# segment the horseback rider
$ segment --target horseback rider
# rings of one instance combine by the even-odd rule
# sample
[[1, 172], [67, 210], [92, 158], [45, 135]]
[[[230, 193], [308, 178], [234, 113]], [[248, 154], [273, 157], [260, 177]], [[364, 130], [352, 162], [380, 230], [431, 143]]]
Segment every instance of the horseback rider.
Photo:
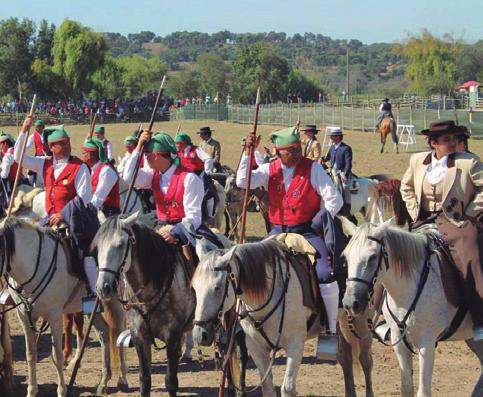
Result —
[[[117, 167], [117, 171], [120, 176], [122, 177], [125, 167], [127, 161], [131, 155], [131, 154], [136, 147], [138, 140], [138, 139], [135, 134], [134, 135], [130, 135], [125, 138], [124, 141], [125, 149], [125, 153], [123, 157], [118, 157], [119, 163]], [[144, 156], [142, 157], [140, 167], [142, 168], [144, 165]]]
[[[92, 199], [92, 188], [89, 167], [78, 158], [71, 155], [70, 137], [62, 125], [45, 128], [44, 133], [48, 147], [53, 156], [45, 157], [36, 157], [25, 154], [21, 166], [43, 175], [45, 190], [45, 210], [47, 217], [40, 222], [49, 224], [52, 226], [59, 227], [69, 221], [64, 218], [65, 210], [71, 203], [75, 205], [75, 200], [78, 196], [85, 207]], [[95, 291], [97, 272], [95, 258], [83, 255], [83, 265], [91, 294]], [[15, 161], [20, 162], [21, 148], [25, 139], [25, 134], [30, 128], [32, 124], [32, 117], [28, 116], [25, 120], [15, 145], [14, 156]], [[70, 234], [89, 233], [93, 235], [96, 231], [88, 230], [81, 231], [74, 225], [69, 223]], [[84, 244], [78, 248], [86, 253], [90, 244], [86, 235]]]
[[95, 137], [100, 140], [104, 146], [107, 158], [110, 162], [114, 161], [112, 142], [111, 142], [105, 138], [105, 127], [101, 125], [95, 127], [94, 132]]
[[[47, 155], [47, 154], [43, 137], [43, 133], [45, 128], [45, 124], [42, 119], [37, 119], [34, 124], [34, 130], [33, 134], [29, 136], [26, 149], [31, 149], [29, 148], [34, 147], [34, 155], [39, 157]], [[38, 181], [38, 175], [29, 169], [28, 174], [29, 181], [32, 186], [36, 186], [41, 181]]]
[[306, 138], [302, 141], [305, 145], [304, 152], [304, 157], [305, 157], [311, 160], [317, 161], [321, 158], [322, 152], [321, 144], [316, 138], [317, 133], [320, 131], [315, 125], [307, 125], [300, 131], [303, 131]]
[[2, 204], [5, 208], [8, 204], [8, 198], [10, 197], [13, 186], [15, 179], [18, 167], [18, 163], [14, 161], [14, 149], [15, 141], [13, 137], [8, 133], [2, 131], [0, 134], [0, 141], [1, 153], [2, 159], [0, 169], [1, 167], [0, 175], [5, 190], [0, 193], [3, 197]]
[[120, 214], [120, 198], [119, 177], [114, 168], [108, 160], [105, 151], [105, 147], [99, 139], [95, 138], [89, 138], [85, 140], [82, 150], [82, 159], [89, 167], [91, 171], [91, 179], [93, 195], [91, 202], [97, 210], [101, 210], [106, 218], [115, 215]]
[[378, 130], [380, 126], [381, 121], [386, 117], [394, 118], [392, 111], [392, 106], [388, 98], [384, 98], [379, 108], [379, 115], [376, 124], [376, 129]]
[[350, 183], [352, 175], [352, 149], [343, 140], [343, 130], [339, 127], [329, 127], [327, 133], [332, 143], [328, 151], [326, 156], [321, 158], [322, 165], [326, 162], [330, 161], [333, 176], [342, 187], [344, 203], [343, 209], [342, 209], [345, 215], [350, 215], [351, 203]]
[[427, 137], [431, 152], [417, 153], [411, 157], [409, 166], [401, 182], [401, 193], [413, 222], [412, 229], [424, 223], [435, 223], [450, 251], [458, 271], [464, 282], [464, 293], [474, 325], [474, 340], [483, 340], [483, 280], [481, 259], [479, 251], [483, 245], [481, 230], [483, 229], [483, 166], [478, 156], [471, 153], [456, 151], [459, 134], [466, 133], [466, 127], [456, 125], [453, 120], [432, 123], [429, 128], [420, 132]]
[[[324, 240], [314, 227], [321, 211], [327, 211], [333, 219], [344, 203], [336, 188], [321, 165], [303, 156], [300, 139], [295, 129], [291, 127], [272, 133], [272, 139], [279, 158], [267, 164], [260, 164], [258, 168], [252, 171], [250, 189], [262, 186], [268, 191], [269, 211], [269, 219], [273, 226], [271, 234], [289, 232], [303, 235], [319, 254], [315, 265], [321, 295], [325, 305], [330, 333], [335, 334], [339, 299], [339, 287], [335, 280], [329, 252]], [[248, 165], [248, 151], [250, 146], [260, 143], [250, 134], [247, 138], [246, 150], [241, 160], [237, 175], [237, 185], [241, 188], [247, 188], [246, 174]]]
[[[202, 222], [202, 212], [201, 208], [204, 194], [203, 182], [197, 175], [182, 168], [175, 143], [169, 135], [163, 132], [152, 134], [148, 131], [144, 131], [140, 136], [137, 146], [127, 162], [123, 178], [127, 182], [133, 178], [136, 162], [144, 146], [144, 150], [149, 167], [139, 169], [135, 182], [135, 187], [143, 189], [151, 189], [155, 198], [158, 226], [161, 227], [158, 231], [165, 241], [173, 244], [180, 241], [184, 244], [189, 244], [194, 248], [194, 239], [189, 237], [188, 229], [192, 228], [197, 235], [205, 237], [216, 245], [222, 247], [216, 236]], [[162, 227], [167, 225], [173, 225], [173, 229]]]
[[193, 145], [190, 137], [187, 132], [181, 131], [176, 134], [175, 139], [175, 144], [178, 151], [178, 156], [181, 162], [181, 167], [196, 174], [202, 179], [204, 187], [204, 196], [202, 206], [203, 221], [206, 221], [214, 216], [219, 199], [217, 192], [212, 179], [209, 175], [213, 170], [214, 159], [203, 150], [195, 145]]
[[201, 127], [197, 134], [199, 134], [201, 141], [199, 147], [210, 156], [213, 158], [213, 172], [221, 172], [221, 146], [219, 142], [212, 138], [212, 133], [215, 130], [211, 130], [210, 127]]

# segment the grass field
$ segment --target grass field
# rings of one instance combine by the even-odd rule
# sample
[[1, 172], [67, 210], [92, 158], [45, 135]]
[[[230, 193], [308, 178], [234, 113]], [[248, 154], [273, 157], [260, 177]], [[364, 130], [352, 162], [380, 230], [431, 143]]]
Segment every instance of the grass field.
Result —
[[[433, 382], [433, 396], [468, 396], [480, 372], [479, 362], [463, 343], [448, 342], [438, 345]], [[401, 178], [412, 153], [425, 149], [424, 138], [418, 137], [418, 144], [407, 152], [403, 148], [398, 156], [392, 152], [392, 145], [387, 145], [388, 153], [379, 154], [378, 136], [374, 134], [348, 131], [344, 140], [352, 146], [354, 154], [353, 170], [357, 175], [386, 174], [396, 178]], [[298, 375], [298, 392], [300, 396], [344, 396], [343, 377], [341, 367], [318, 364], [313, 358], [314, 340], [306, 344], [304, 360]], [[212, 397], [217, 394], [218, 374], [213, 368], [211, 349], [202, 349], [206, 362], [205, 368], [196, 363], [181, 364], [179, 377], [181, 389], [180, 396]], [[213, 137], [222, 143], [222, 162], [235, 169], [240, 155], [242, 137], [248, 133], [250, 126], [217, 122], [187, 122], [180, 127], [189, 132], [194, 141], [198, 141], [196, 132], [201, 126], [210, 125], [215, 131]], [[373, 346], [374, 369], [373, 374], [375, 393], [379, 396], [394, 396], [400, 393], [399, 369], [392, 349], [375, 342]], [[74, 390], [74, 396], [92, 396], [100, 374], [100, 351], [98, 343], [92, 340], [89, 344]], [[50, 334], [42, 335], [38, 365], [39, 397], [55, 395], [56, 378], [51, 361], [48, 357], [50, 353]], [[9, 318], [12, 328], [16, 378], [19, 395], [25, 395], [27, 367], [25, 360], [25, 346], [17, 318], [11, 313]], [[133, 124], [108, 124], [106, 128], [107, 138], [113, 142], [116, 157], [123, 153], [123, 139], [138, 127]], [[153, 395], [167, 395], [164, 388], [165, 352], [155, 352], [153, 358]], [[138, 362], [133, 349], [129, 349], [128, 356], [130, 393], [117, 393], [111, 388], [112, 395], [130, 397], [139, 395]], [[250, 213], [247, 225], [247, 237], [252, 238], [263, 237], [264, 229], [260, 215]], [[79, 155], [82, 142], [87, 132], [87, 126], [68, 126], [67, 129], [72, 138], [74, 154]], [[280, 357], [274, 367], [274, 382], [278, 387], [282, 381], [285, 361]], [[165, 131], [173, 135], [178, 126], [175, 122], [156, 123], [154, 131]], [[261, 125], [258, 131], [262, 136], [262, 143], [267, 145], [267, 136], [275, 127]], [[251, 367], [248, 373], [248, 385], [257, 385], [259, 380], [257, 371]], [[483, 155], [483, 141], [471, 141], [470, 149], [479, 155]], [[360, 396], [364, 393], [363, 380], [359, 376], [357, 390]], [[415, 359], [414, 378], [417, 385], [418, 367]], [[7, 128], [8, 132], [14, 132], [15, 128]], [[261, 397], [260, 392], [251, 395]], [[67, 380], [71, 373], [66, 373]]]

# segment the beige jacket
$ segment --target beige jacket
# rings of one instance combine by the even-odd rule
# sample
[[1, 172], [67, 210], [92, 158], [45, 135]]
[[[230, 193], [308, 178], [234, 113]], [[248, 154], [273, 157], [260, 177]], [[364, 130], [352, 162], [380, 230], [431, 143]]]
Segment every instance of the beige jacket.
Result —
[[[443, 181], [442, 209], [445, 216], [453, 223], [457, 225], [461, 225], [466, 217], [477, 218], [483, 215], [483, 166], [478, 156], [471, 153], [456, 153], [449, 156], [447, 163], [447, 171]], [[420, 209], [421, 198], [423, 187], [423, 181], [428, 167], [431, 163], [431, 152], [424, 152], [415, 154], [411, 157], [409, 167], [405, 173], [402, 180], [400, 189], [402, 197], [405, 202], [410, 215], [414, 221], [418, 220]]]
[[307, 139], [302, 141], [305, 145], [303, 152], [305, 157], [311, 160], [318, 161], [320, 158], [322, 154], [321, 145], [319, 141], [318, 140], [314, 140], [310, 141]]
[[221, 146], [219, 142], [213, 139], [212, 138], [209, 142], [203, 141], [200, 142], [199, 147], [213, 158], [215, 164], [216, 163], [220, 163], [221, 153]]

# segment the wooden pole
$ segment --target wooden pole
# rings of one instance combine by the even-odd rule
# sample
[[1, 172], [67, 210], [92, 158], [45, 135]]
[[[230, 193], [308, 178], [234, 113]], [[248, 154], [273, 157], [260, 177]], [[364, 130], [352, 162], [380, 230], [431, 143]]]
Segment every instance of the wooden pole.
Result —
[[[6, 216], [7, 220], [11, 214], [13, 206], [14, 199], [16, 192], [19, 180], [22, 173], [22, 164], [26, 148], [29, 135], [30, 129], [25, 131], [25, 135], [24, 140], [22, 143], [19, 162], [18, 163], [19, 165], [17, 169], [13, 186], [7, 210]], [[29, 117], [32, 117], [35, 108], [36, 98], [36, 94], [34, 94], [30, 111]]]

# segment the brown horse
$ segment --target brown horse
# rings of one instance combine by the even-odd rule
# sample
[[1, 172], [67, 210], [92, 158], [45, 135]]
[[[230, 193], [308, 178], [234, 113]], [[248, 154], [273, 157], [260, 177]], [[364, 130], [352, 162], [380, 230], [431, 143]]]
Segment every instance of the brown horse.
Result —
[[384, 153], [384, 148], [386, 141], [388, 135], [391, 134], [391, 137], [396, 149], [396, 153], [399, 153], [398, 146], [397, 127], [395, 122], [393, 118], [386, 115], [382, 120], [379, 126], [379, 130], [381, 142], [381, 148], [380, 153]]
[[401, 181], [397, 179], [388, 179], [369, 187], [370, 201], [374, 205], [370, 205], [367, 217], [372, 223], [376, 223], [376, 218], [379, 217], [379, 224], [384, 220], [385, 216], [394, 217], [395, 221], [398, 226], [403, 226], [407, 223], [409, 226], [411, 219], [401, 195], [400, 190]]
[[64, 365], [67, 366], [73, 350], [73, 325], [75, 325], [77, 334], [78, 336], [78, 340], [83, 340], [84, 336], [83, 329], [84, 321], [83, 312], [82, 311], [75, 313], [63, 314], [64, 345], [63, 353], [64, 357]]

